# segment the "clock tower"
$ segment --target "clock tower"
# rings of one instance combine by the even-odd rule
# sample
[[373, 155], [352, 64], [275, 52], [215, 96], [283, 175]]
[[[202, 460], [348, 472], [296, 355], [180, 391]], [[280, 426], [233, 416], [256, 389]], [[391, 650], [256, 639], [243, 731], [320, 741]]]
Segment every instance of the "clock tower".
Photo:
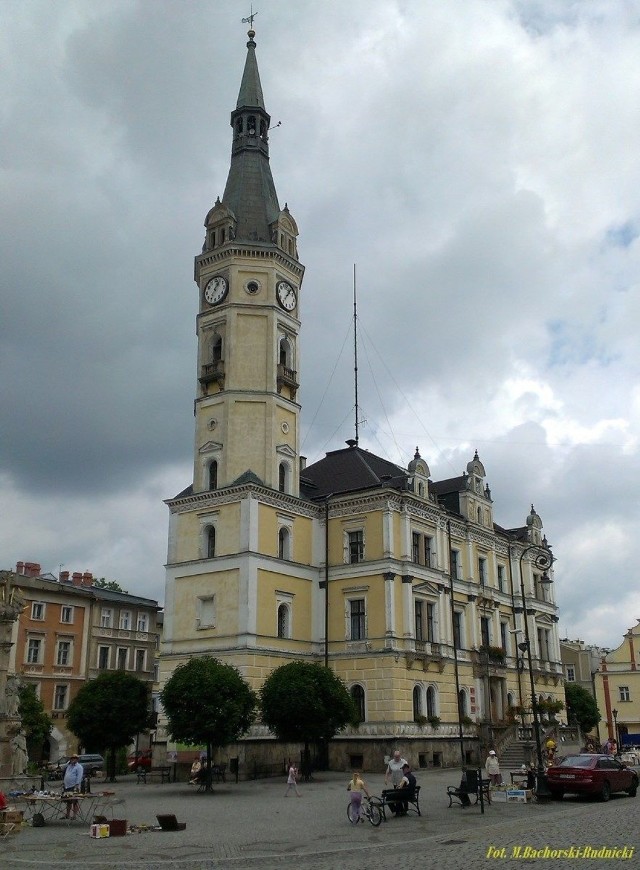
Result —
[[300, 288], [304, 270], [297, 257], [297, 225], [287, 207], [280, 209], [269, 163], [270, 117], [265, 108], [255, 52], [254, 30], [249, 30], [246, 60], [236, 107], [231, 114], [232, 139], [231, 162], [223, 197], [217, 199], [205, 218], [205, 237], [202, 253], [195, 257], [195, 279], [200, 297], [197, 321], [198, 353], [195, 410], [196, 424], [193, 487], [195, 493], [229, 486], [249, 471], [266, 487], [296, 495], [299, 491], [299, 406], [297, 402], [299, 355], [298, 349]]

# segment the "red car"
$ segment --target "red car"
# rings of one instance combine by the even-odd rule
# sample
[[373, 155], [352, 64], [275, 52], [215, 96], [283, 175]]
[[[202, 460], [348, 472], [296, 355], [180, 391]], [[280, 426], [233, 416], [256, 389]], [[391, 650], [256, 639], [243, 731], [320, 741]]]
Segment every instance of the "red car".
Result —
[[604, 801], [608, 801], [613, 792], [625, 792], [632, 797], [636, 797], [639, 781], [638, 774], [612, 756], [591, 754], [569, 755], [548, 769], [547, 774], [548, 785], [554, 799], [561, 799], [565, 793], [592, 795], [598, 796]]
[[139, 768], [148, 769], [152, 767], [152, 750], [142, 750], [128, 756], [127, 765], [130, 771], [135, 771]]

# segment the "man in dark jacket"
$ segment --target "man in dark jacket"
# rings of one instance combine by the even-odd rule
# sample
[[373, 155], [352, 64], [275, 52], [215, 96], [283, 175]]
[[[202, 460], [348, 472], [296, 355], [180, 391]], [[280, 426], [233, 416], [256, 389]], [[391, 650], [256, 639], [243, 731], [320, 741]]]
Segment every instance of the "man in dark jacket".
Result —
[[387, 799], [390, 810], [399, 816], [408, 814], [408, 800], [415, 798], [416, 778], [412, 772], [409, 764], [405, 763], [402, 769], [403, 773], [403, 777], [397, 789], [383, 791], [383, 795]]

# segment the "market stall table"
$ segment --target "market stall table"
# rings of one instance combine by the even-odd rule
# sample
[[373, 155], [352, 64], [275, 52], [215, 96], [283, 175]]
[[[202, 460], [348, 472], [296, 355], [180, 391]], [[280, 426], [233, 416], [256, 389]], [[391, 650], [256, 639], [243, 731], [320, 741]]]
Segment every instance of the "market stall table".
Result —
[[21, 797], [26, 805], [26, 818], [34, 822], [39, 815], [41, 824], [61, 820], [70, 823], [74, 819], [67, 816], [71, 803], [77, 801], [78, 811], [75, 819], [80, 821], [87, 824], [91, 823], [95, 815], [100, 814], [109, 803], [113, 793], [109, 794], [41, 794], [35, 793]]

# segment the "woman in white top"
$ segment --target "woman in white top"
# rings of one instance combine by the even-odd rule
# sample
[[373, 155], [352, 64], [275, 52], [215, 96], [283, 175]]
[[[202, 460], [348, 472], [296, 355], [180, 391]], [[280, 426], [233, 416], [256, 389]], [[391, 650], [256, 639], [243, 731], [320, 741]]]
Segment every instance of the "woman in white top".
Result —
[[398, 788], [403, 776], [403, 766], [409, 763], [401, 755], [399, 750], [395, 750], [391, 758], [388, 763], [384, 781], [386, 786], [390, 776], [393, 788]]

